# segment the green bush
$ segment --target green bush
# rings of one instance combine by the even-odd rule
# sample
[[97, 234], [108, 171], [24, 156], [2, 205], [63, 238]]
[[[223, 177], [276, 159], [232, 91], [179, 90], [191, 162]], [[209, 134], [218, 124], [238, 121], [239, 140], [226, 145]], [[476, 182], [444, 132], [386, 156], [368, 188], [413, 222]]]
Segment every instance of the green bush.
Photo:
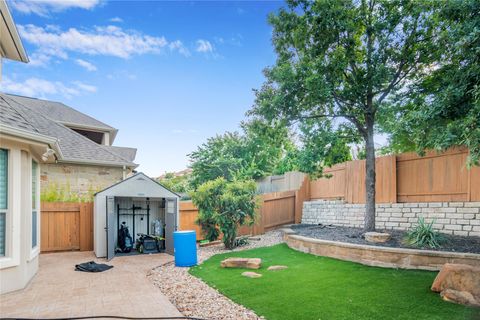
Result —
[[435, 220], [433, 220], [429, 223], [426, 223], [423, 217], [419, 217], [417, 224], [414, 228], [407, 232], [406, 238], [406, 242], [411, 245], [421, 248], [429, 247], [432, 248], [438, 248], [443, 240], [443, 238], [439, 232], [433, 229], [433, 224]]
[[235, 240], [237, 235], [238, 227], [244, 225], [254, 223], [255, 219], [256, 199], [256, 185], [254, 180], [229, 182], [222, 177], [208, 181], [198, 187], [197, 191], [192, 194], [192, 201], [196, 205], [200, 212], [198, 219], [199, 224], [209, 237], [218, 236], [217, 229], [223, 234], [223, 243], [227, 249], [233, 249], [236, 244]]

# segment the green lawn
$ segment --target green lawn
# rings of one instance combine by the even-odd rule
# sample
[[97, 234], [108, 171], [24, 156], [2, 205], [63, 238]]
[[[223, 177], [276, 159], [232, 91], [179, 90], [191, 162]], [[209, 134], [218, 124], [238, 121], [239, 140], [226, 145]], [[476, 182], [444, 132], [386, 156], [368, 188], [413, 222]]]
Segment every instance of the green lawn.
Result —
[[[436, 275], [436, 272], [410, 270], [400, 270], [370, 267], [359, 264], [306, 254], [292, 250], [283, 244], [272, 247], [218, 255], [214, 256], [201, 265], [190, 269], [191, 274], [200, 278], [236, 302], [243, 305], [268, 319], [323, 319], [327, 320], [344, 319], [480, 319], [480, 310], [466, 307], [443, 301], [437, 294], [430, 291], [430, 287]], [[219, 266], [221, 260], [229, 256], [250, 257], [260, 257], [263, 261], [262, 268], [256, 271], [263, 274], [262, 278], [252, 279], [241, 276], [243, 269], [224, 269]], [[265, 270], [271, 265], [288, 265], [288, 269], [274, 272]]]

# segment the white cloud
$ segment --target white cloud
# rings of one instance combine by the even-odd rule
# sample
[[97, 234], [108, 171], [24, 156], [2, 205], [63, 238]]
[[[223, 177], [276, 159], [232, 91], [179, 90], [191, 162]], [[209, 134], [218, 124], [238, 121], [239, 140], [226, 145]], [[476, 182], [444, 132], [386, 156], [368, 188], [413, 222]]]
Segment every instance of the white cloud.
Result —
[[96, 27], [92, 30], [80, 30], [75, 28], [71, 28], [65, 31], [39, 27], [31, 24], [18, 26], [19, 31], [24, 41], [37, 45], [42, 51], [46, 51], [53, 52], [57, 55], [67, 55], [67, 51], [82, 53], [92, 55], [99, 55], [114, 56], [122, 58], [128, 58], [135, 54], [158, 53], [164, 48], [168, 46], [167, 40], [163, 37], [156, 37], [142, 34], [138, 32], [130, 30], [125, 30], [116, 26]]
[[42, 16], [48, 16], [52, 12], [58, 12], [74, 8], [90, 10], [100, 4], [101, 0], [33, 0], [10, 0], [9, 5], [14, 9], [25, 14], [36, 14]]
[[188, 57], [191, 55], [190, 52], [183, 44], [180, 40], [175, 40], [177, 41], [170, 42], [169, 47], [171, 51], [178, 51], [178, 52], [186, 57]]
[[77, 59], [76, 58], [75, 63], [89, 71], [96, 71], [97, 69], [97, 67], [93, 64], [89, 62], [82, 59]]
[[82, 82], [78, 81], [74, 81], [73, 83], [76, 87], [82, 91], [93, 93], [97, 92], [97, 87], [96, 87], [92, 85], [86, 84]]
[[57, 81], [54, 82], [43, 79], [33, 77], [27, 79], [22, 82], [17, 82], [12, 80], [5, 76], [0, 85], [0, 90], [7, 92], [14, 93], [27, 96], [44, 98], [49, 95], [60, 95], [66, 98], [70, 98], [81, 95], [85, 93], [92, 93], [97, 91], [97, 87], [77, 81], [71, 83], [71, 85], [66, 85], [61, 82]]
[[210, 53], [214, 51], [214, 49], [211, 43], [207, 40], [200, 39], [196, 41], [197, 46], [196, 49], [197, 52], [208, 53]]
[[108, 20], [111, 22], [118, 23], [123, 23], [123, 19], [119, 17], [114, 17]]

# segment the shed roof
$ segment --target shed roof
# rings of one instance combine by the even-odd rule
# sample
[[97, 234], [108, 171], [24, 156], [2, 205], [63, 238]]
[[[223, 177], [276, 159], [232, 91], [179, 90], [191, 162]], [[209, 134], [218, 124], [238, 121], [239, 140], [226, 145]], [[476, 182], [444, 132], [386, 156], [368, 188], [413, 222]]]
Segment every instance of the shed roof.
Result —
[[132, 197], [153, 198], [159, 198], [172, 197], [181, 198], [178, 194], [170, 190], [155, 180], [140, 172], [139, 172], [123, 180], [96, 193], [95, 192], [95, 197], [103, 195], [106, 196]]

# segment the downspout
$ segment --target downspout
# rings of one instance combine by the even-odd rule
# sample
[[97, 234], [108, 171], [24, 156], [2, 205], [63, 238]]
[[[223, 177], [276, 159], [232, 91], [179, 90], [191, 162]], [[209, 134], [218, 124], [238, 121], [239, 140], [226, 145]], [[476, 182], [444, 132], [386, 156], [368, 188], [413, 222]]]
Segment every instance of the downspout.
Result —
[[125, 180], [127, 175], [126, 171], [127, 169], [125, 165], [123, 167], [123, 180]]

